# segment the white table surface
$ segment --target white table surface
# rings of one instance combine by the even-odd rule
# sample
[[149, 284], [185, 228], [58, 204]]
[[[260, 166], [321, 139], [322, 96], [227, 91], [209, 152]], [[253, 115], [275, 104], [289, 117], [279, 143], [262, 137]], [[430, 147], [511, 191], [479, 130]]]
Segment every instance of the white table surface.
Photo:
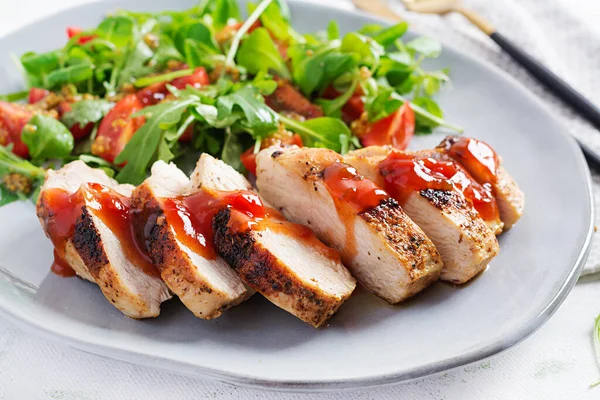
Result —
[[[600, 276], [593, 275], [582, 278], [556, 314], [540, 329], [524, 342], [493, 358], [470, 366], [458, 368], [435, 376], [392, 387], [344, 393], [306, 395], [268, 392], [235, 387], [217, 382], [185, 377], [105, 359], [31, 336], [0, 318], [0, 399], [52, 399], [75, 400], [110, 399], [271, 399], [297, 399], [301, 398], [332, 399], [600, 399], [600, 388], [590, 389], [589, 384], [600, 377], [592, 345], [592, 329], [595, 316], [600, 312]], [[0, 0], [0, 36], [41, 17], [90, 0]], [[600, 5], [594, 0], [559, 0], [571, 6], [571, 10], [600, 34]]]

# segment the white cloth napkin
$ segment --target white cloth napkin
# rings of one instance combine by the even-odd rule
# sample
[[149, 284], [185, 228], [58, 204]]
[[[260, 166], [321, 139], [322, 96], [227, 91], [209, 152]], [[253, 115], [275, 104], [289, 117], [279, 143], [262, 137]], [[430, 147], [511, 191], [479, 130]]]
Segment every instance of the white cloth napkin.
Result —
[[[185, 399], [235, 399], [298, 400], [307, 398], [323, 400], [396, 399], [434, 399], [465, 400], [523, 398], [566, 399], [596, 399], [600, 394], [600, 388], [588, 391], [587, 386], [598, 377], [590, 339], [590, 330], [598, 310], [597, 284], [584, 277], [551, 320], [523, 344], [490, 360], [398, 386], [361, 391], [310, 395], [268, 392], [232, 386], [209, 380], [195, 379], [118, 362], [92, 355], [28, 335], [4, 320], [0, 320], [0, 399], [124, 400]], [[600, 104], [600, 37], [568, 11], [567, 2], [587, 2], [592, 8], [593, 0], [465, 0], [466, 4], [473, 7], [495, 23], [501, 32], [534, 54], [596, 103]], [[518, 79], [544, 100], [563, 120], [567, 128], [600, 151], [600, 134], [567, 111], [488, 39], [458, 16], [441, 17], [406, 14], [397, 3], [396, 8], [421, 31], [473, 53], [494, 63]], [[31, 13], [40, 16], [44, 14], [39, 10], [86, 2], [90, 0], [23, 0], [23, 13], [7, 5], [9, 0], [0, 0], [0, 34], [17, 16]], [[600, 244], [596, 241], [585, 272], [600, 270]], [[328, 0], [333, 4], [345, 8], [352, 8], [346, 0]], [[596, 192], [600, 192], [600, 176], [595, 176]]]

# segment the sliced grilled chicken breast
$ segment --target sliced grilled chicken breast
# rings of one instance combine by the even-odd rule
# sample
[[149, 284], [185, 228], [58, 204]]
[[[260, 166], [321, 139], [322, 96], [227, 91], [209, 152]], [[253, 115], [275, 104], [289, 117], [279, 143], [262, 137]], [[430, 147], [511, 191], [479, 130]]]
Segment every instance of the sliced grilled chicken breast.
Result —
[[[271, 147], [260, 152], [257, 156], [257, 185], [262, 195], [290, 220], [310, 227], [320, 239], [338, 249], [345, 264], [360, 283], [376, 295], [393, 304], [416, 294], [438, 279], [442, 266], [442, 261], [436, 248], [419, 227], [414, 224], [402, 210], [396, 201], [379, 188], [375, 194], [381, 197], [379, 203], [358, 211], [350, 202], [333, 195], [324, 181], [324, 175], [328, 167], [339, 164], [342, 160], [341, 156], [331, 150], [310, 148], [286, 147]], [[342, 195], [352, 195], [352, 189]], [[366, 180], [366, 184], [375, 185]]]
[[492, 148], [483, 142], [471, 138], [455, 136], [448, 136], [438, 145], [437, 150], [449, 155], [465, 168], [480, 184], [491, 184], [497, 202], [501, 219], [504, 224], [504, 230], [510, 229], [522, 216], [524, 208], [524, 195], [514, 180], [501, 164], [501, 158], [497, 156]]
[[120, 240], [99, 215], [93, 198], [80, 191], [86, 190], [86, 184], [95, 183], [111, 189], [123, 196], [129, 197], [133, 189], [132, 185], [120, 185], [100, 170], [91, 168], [81, 161], [73, 161], [57, 171], [49, 171], [37, 202], [37, 214], [47, 235], [51, 238], [50, 229], [64, 210], [57, 209], [54, 196], [57, 192], [53, 189], [58, 189], [66, 195], [81, 194], [79, 202], [73, 202], [73, 224], [69, 237], [57, 244], [64, 247], [56, 250], [64, 255], [65, 261], [82, 277], [97, 284], [107, 299], [124, 314], [132, 318], [145, 318], [158, 316], [160, 312], [160, 304], [171, 297], [169, 290], [159, 277], [143, 269], [139, 263], [128, 256]]
[[[415, 190], [402, 199], [402, 208], [406, 213], [425, 233], [432, 241], [441, 255], [444, 265], [439, 279], [458, 284], [464, 283], [472, 278], [482, 271], [499, 251], [499, 247], [496, 237], [473, 207], [460, 192], [453, 190], [445, 190], [428, 189], [424, 190]], [[380, 164], [393, 150], [388, 147], [373, 146], [350, 152], [344, 157], [344, 161], [355, 167], [359, 173], [383, 187], [386, 181], [380, 171]]]
[[159, 269], [162, 279], [196, 317], [204, 319], [211, 319], [220, 316], [223, 311], [246, 299], [247, 291], [241, 280], [221, 257], [208, 258], [195, 252], [177, 239], [172, 223], [165, 214], [163, 200], [197, 192], [196, 188], [190, 186], [190, 181], [186, 175], [173, 164], [167, 164], [158, 160], [152, 167], [150, 177], [134, 190], [132, 197], [132, 217], [139, 235], [143, 235], [137, 240], [144, 241], [153, 262]]
[[[221, 255], [236, 271], [246, 283], [276, 305], [315, 327], [322, 326], [351, 294], [356, 284], [354, 279], [342, 264], [336, 251], [329, 248], [319, 241], [308, 228], [285, 221], [274, 209], [257, 224], [257, 229], [238, 229], [235, 222], [239, 211], [228, 207], [218, 213], [213, 221], [215, 247]], [[252, 187], [244, 177], [228, 165], [203, 153], [192, 176], [192, 185], [196, 187], [200, 186], [207, 190], [247, 190]]]

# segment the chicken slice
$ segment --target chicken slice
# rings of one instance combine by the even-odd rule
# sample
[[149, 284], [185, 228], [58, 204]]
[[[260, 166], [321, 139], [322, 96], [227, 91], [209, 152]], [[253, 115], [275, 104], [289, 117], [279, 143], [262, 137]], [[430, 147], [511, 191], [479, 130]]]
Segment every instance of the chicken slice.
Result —
[[[482, 271], [497, 254], [500, 249], [496, 237], [473, 207], [458, 190], [416, 190], [402, 200], [402, 208], [406, 213], [425, 233], [434, 243], [442, 258], [444, 265], [439, 279], [458, 284], [465, 283]], [[344, 157], [344, 161], [355, 167], [359, 173], [383, 187], [386, 181], [380, 172], [380, 164], [393, 150], [389, 147], [372, 146], [350, 152]]]
[[425, 235], [406, 215], [396, 201], [382, 191], [385, 198], [376, 206], [357, 212], [351, 204], [333, 197], [322, 177], [326, 168], [342, 161], [341, 156], [331, 150], [323, 149], [289, 147], [285, 148], [271, 147], [257, 154], [257, 185], [262, 195], [291, 221], [303, 224], [311, 228], [321, 240], [340, 250], [344, 263], [361, 284], [376, 295], [393, 304], [401, 301], [418, 293], [438, 279], [442, 266], [441, 259], [434, 245]]
[[[128, 257], [122, 244], [116, 235], [98, 215], [91, 202], [95, 201], [87, 196], [82, 196], [81, 210], [75, 210], [76, 220], [71, 237], [64, 243], [65, 249], [56, 249], [64, 253], [66, 262], [75, 270], [78, 275], [98, 285], [107, 299], [126, 316], [133, 318], [145, 318], [158, 316], [160, 312], [160, 304], [172, 296], [160, 277], [147, 273], [139, 264]], [[92, 183], [100, 184], [113, 190], [123, 196], [130, 196], [133, 189], [132, 185], [120, 185], [100, 170], [91, 168], [81, 161], [73, 161], [57, 171], [49, 170], [37, 203], [37, 214], [46, 233], [48, 235], [48, 227], [56, 217], [58, 210], [54, 209], [52, 197], [53, 189], [59, 189], [70, 195], [85, 189], [85, 184]]]
[[484, 169], [480, 168], [474, 160], [464, 155], [464, 151], [448, 151], [452, 148], [456, 149], [458, 145], [463, 145], [470, 142], [483, 149], [484, 152], [495, 154], [489, 145], [471, 138], [452, 136], [448, 136], [437, 146], [437, 150], [449, 155], [465, 168], [480, 184], [491, 184], [498, 206], [501, 220], [504, 224], [504, 230], [508, 230], [519, 220], [523, 213], [524, 207], [524, 195], [514, 180], [502, 165], [500, 157], [495, 160], [494, 180], [490, 180]]
[[176, 294], [188, 309], [198, 318], [211, 319], [220, 316], [223, 311], [243, 301], [246, 297], [247, 291], [242, 281], [221, 257], [209, 258], [195, 252], [177, 239], [176, 233], [164, 211], [162, 198], [172, 198], [197, 192], [190, 184], [188, 177], [175, 165], [157, 161], [152, 167], [150, 176], [132, 193], [132, 218], [140, 239], [144, 241], [153, 262], [159, 270], [162, 278], [172, 292]]
[[[213, 220], [215, 246], [220, 254], [236, 271], [246, 283], [276, 305], [315, 327], [322, 326], [338, 309], [354, 290], [356, 283], [354, 279], [341, 262], [338, 253], [318, 240], [310, 230], [305, 227], [291, 223], [279, 217], [275, 210], [270, 211], [268, 216], [258, 224], [258, 229], [241, 230], [234, 227], [236, 209], [228, 207], [219, 212]], [[192, 186], [202, 187], [206, 190], [247, 190], [252, 187], [247, 180], [230, 166], [203, 153], [192, 176]]]

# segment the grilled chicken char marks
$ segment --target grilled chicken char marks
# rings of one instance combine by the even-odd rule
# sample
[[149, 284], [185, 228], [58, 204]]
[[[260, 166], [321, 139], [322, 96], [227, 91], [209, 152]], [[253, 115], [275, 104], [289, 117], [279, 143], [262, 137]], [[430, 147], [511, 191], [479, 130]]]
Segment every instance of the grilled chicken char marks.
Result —
[[442, 263], [436, 248], [419, 227], [408, 218], [396, 201], [385, 195], [384, 200], [374, 207], [358, 211], [345, 201], [340, 201], [332, 195], [324, 181], [324, 173], [327, 168], [342, 161], [341, 156], [331, 150], [293, 147], [281, 148], [272, 147], [261, 151], [257, 157], [257, 185], [262, 195], [290, 220], [310, 227], [321, 240], [340, 250], [344, 263], [358, 280], [369, 290], [392, 304], [399, 302], [419, 292], [436, 280], [440, 273]]
[[[497, 254], [499, 250], [499, 246], [495, 236], [470, 203], [458, 190], [421, 189], [412, 191], [402, 196], [402, 207], [407, 214], [425, 233], [432, 240], [440, 254], [444, 263], [440, 279], [459, 284], [464, 283], [472, 278], [482, 271]], [[350, 152], [345, 156], [344, 160], [355, 167], [359, 173], [370, 178], [383, 187], [386, 187], [386, 181], [380, 170], [380, 163], [393, 151], [398, 151], [388, 147], [377, 147], [373, 146]]]
[[[294, 238], [286, 237], [268, 229], [263, 231], [238, 231], [229, 228], [231, 213], [230, 209], [224, 209], [217, 214], [214, 220], [215, 243], [220, 253], [235, 269], [245, 282], [276, 305], [315, 327], [320, 327], [332, 316], [351, 294], [355, 286], [354, 280], [339, 262], [331, 262], [322, 257], [307, 254], [306, 251], [314, 251], [299, 243], [290, 243]], [[323, 272], [319, 268], [332, 268], [336, 276], [323, 279]], [[313, 270], [307, 274], [295, 268], [297, 263], [304, 263], [305, 267]], [[294, 253], [293, 257], [282, 257], [282, 252], [291, 251], [284, 247], [291, 247]], [[279, 251], [274, 250], [278, 245]]]
[[[81, 202], [72, 210], [75, 220], [69, 237], [56, 242], [65, 247], [56, 251], [64, 255], [64, 260], [82, 277], [97, 284], [107, 299], [124, 314], [132, 318], [145, 318], [158, 316], [160, 312], [160, 304], [171, 297], [167, 287], [160, 278], [143, 270], [137, 262], [128, 257], [118, 237], [96, 213], [84, 195]], [[81, 161], [75, 161], [56, 171], [48, 171], [45, 183], [42, 188], [37, 204], [37, 214], [46, 233], [50, 238], [49, 226], [62, 210], [53, 209], [55, 190], [59, 190], [59, 194], [72, 195], [78, 191], [83, 184], [96, 183], [110, 188], [122, 196], [130, 196], [133, 187], [129, 185], [119, 185], [100, 170], [91, 168]]]
[[[355, 288], [356, 282], [340, 261], [336, 252], [322, 244], [308, 229], [290, 223], [281, 219], [274, 210], [268, 211], [268, 205], [264, 204], [269, 215], [256, 221], [257, 225], [255, 229], [240, 230], [232, 220], [232, 214], [240, 212], [234, 209], [224, 208], [213, 218], [214, 244], [218, 252], [235, 270], [245, 283], [276, 305], [315, 327], [321, 326], [331, 317], [350, 295]], [[248, 190], [251, 186], [248, 181], [232, 168], [221, 161], [204, 154], [199, 161], [197, 170], [192, 175], [192, 185], [210, 190]]]
[[165, 214], [163, 199], [193, 193], [198, 190], [191, 188], [188, 177], [174, 165], [158, 161], [152, 166], [152, 175], [134, 191], [132, 205], [132, 216], [139, 235], [143, 236], [138, 239], [141, 243], [145, 243], [154, 264], [159, 268], [162, 279], [196, 317], [204, 319], [211, 319], [219, 316], [227, 309], [242, 302], [248, 294], [243, 283], [222, 258], [207, 258], [202, 254], [198, 254], [177, 239], [172, 223]]

